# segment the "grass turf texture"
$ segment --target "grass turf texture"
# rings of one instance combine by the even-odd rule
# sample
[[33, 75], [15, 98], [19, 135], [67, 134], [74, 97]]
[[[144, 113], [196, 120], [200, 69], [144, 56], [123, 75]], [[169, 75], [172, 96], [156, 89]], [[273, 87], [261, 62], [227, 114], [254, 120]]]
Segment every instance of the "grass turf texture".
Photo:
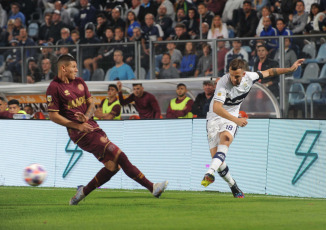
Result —
[[85, 201], [81, 201], [78, 206], [68, 206], [69, 199], [75, 194], [76, 189], [24, 187], [0, 187], [0, 229], [103, 229], [238, 229], [265, 229], [315, 229], [325, 229], [326, 217], [326, 199], [317, 199], [282, 197], [246, 194], [246, 199], [234, 199], [231, 193], [205, 192], [167, 191], [159, 199], [155, 198], [148, 192], [144, 190], [117, 190], [99, 189], [90, 194]]

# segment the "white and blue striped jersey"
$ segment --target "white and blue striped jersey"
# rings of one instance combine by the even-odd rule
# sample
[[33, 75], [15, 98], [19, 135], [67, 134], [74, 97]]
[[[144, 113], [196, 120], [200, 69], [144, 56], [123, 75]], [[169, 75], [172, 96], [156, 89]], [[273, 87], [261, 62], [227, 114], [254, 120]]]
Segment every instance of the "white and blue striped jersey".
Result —
[[209, 111], [207, 114], [207, 120], [214, 120], [220, 118], [214, 111], [213, 113], [213, 107], [214, 101], [218, 101], [223, 103], [223, 108], [231, 114], [236, 117], [238, 117], [240, 107], [243, 101], [248, 94], [250, 90], [254, 83], [258, 81], [260, 77], [257, 72], [246, 72], [242, 79], [240, 84], [238, 86], [234, 86], [231, 82], [229, 73], [224, 75], [218, 82], [214, 94], [213, 99], [210, 104]]

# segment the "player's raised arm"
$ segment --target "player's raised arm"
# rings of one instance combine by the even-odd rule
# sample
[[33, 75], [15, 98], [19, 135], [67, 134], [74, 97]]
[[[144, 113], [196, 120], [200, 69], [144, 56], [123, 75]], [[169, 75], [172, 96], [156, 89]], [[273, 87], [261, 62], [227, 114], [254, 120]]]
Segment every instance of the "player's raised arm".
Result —
[[271, 68], [264, 71], [261, 71], [263, 78], [274, 76], [275, 76], [283, 74], [291, 73], [297, 70], [298, 67], [303, 63], [305, 59], [298, 59], [291, 67], [287, 68]]
[[239, 118], [234, 116], [227, 111], [223, 108], [223, 103], [222, 103], [218, 101], [214, 101], [213, 108], [213, 112], [214, 112], [218, 115], [224, 118], [234, 122], [235, 123], [239, 126], [242, 127], [246, 126], [248, 123], [247, 118]]

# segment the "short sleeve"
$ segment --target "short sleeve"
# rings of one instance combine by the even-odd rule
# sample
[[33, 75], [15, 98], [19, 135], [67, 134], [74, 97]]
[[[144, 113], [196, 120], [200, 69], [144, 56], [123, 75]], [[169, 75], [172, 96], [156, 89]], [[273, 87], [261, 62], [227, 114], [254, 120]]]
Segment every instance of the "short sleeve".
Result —
[[84, 87], [85, 91], [86, 100], [92, 97], [88, 89], [88, 87], [84, 80], [82, 80], [82, 83]]
[[226, 91], [225, 82], [221, 80], [217, 83], [216, 89], [214, 93], [214, 100], [217, 101], [224, 103], [226, 99]]
[[60, 103], [59, 102], [60, 100], [58, 92], [58, 88], [53, 84], [50, 84], [50, 85], [47, 90], [46, 94], [46, 98], [48, 107], [48, 111], [51, 112], [58, 112], [60, 107], [59, 106]]
[[253, 82], [259, 81], [258, 80], [263, 78], [263, 76], [261, 72], [246, 72], [246, 73]]

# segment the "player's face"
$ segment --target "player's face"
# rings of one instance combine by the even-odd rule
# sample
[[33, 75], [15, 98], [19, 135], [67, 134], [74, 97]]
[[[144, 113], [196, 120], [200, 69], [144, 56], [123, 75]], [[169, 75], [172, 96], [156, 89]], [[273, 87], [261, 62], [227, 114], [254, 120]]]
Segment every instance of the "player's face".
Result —
[[111, 98], [116, 97], [117, 94], [117, 90], [113, 87], [109, 87], [108, 93], [108, 97]]
[[9, 113], [18, 113], [20, 111], [20, 107], [16, 104], [11, 104], [13, 105], [9, 105], [8, 109]]
[[74, 80], [76, 77], [78, 72], [77, 63], [75, 61], [71, 61], [67, 66], [63, 66], [65, 76], [70, 80]]
[[32, 115], [33, 113], [33, 109], [30, 107], [25, 107], [24, 110], [26, 113]]
[[176, 92], [179, 97], [183, 97], [186, 93], [187, 91], [186, 87], [182, 86], [179, 86], [176, 91]]
[[2, 112], [6, 111], [7, 107], [7, 103], [4, 101], [0, 100], [0, 112]]
[[236, 71], [229, 69], [231, 84], [232, 82], [233, 86], [238, 86], [241, 82], [242, 78], [245, 74], [244, 70], [240, 69], [234, 70]]
[[136, 97], [138, 97], [142, 96], [143, 92], [143, 87], [140, 85], [136, 85], [134, 86], [133, 87], [133, 92]]

